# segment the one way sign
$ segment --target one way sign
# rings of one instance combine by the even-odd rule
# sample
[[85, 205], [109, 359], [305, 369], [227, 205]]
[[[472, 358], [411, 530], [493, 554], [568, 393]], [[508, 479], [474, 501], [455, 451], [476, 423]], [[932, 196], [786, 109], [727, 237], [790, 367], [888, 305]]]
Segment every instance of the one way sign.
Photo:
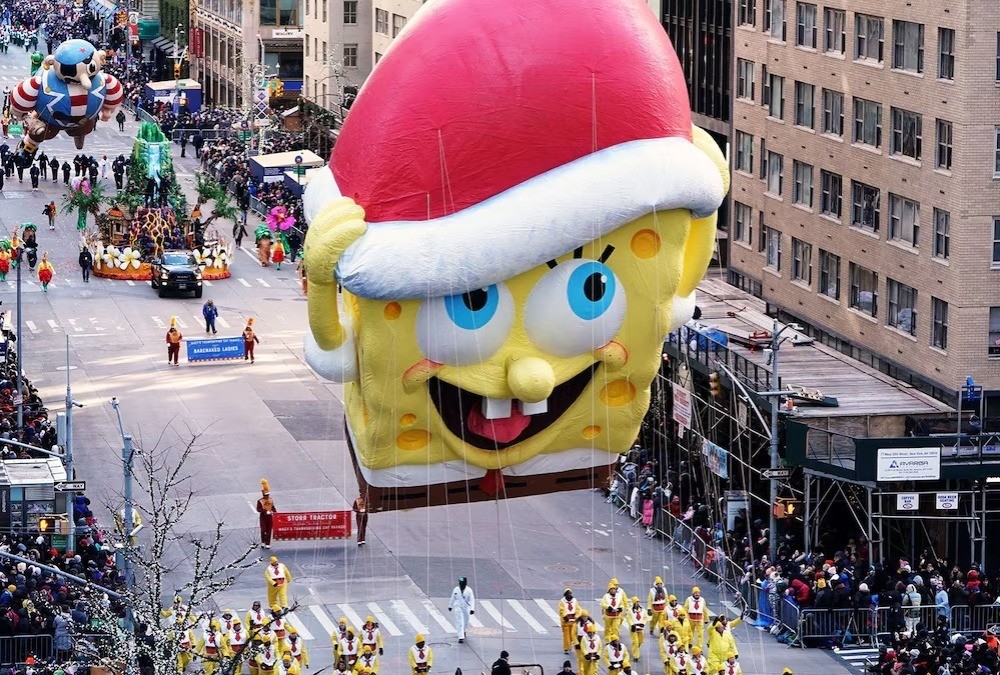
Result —
[[787, 468], [777, 468], [775, 469], [767, 469], [761, 472], [762, 478], [766, 480], [777, 479], [785, 479], [790, 477], [791, 473], [791, 469]]
[[62, 481], [54, 484], [54, 490], [58, 492], [85, 491], [86, 489], [86, 481]]

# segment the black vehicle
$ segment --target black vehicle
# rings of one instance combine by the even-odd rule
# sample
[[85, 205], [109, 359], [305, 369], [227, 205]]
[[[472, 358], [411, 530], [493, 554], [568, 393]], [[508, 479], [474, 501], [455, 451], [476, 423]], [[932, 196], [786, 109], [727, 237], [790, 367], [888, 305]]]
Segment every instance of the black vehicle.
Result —
[[202, 278], [202, 271], [192, 254], [188, 251], [174, 250], [167, 250], [158, 257], [153, 258], [151, 262], [151, 269], [152, 273], [151, 286], [158, 291], [159, 297], [164, 297], [168, 291], [193, 292], [195, 298], [201, 298], [203, 293]]

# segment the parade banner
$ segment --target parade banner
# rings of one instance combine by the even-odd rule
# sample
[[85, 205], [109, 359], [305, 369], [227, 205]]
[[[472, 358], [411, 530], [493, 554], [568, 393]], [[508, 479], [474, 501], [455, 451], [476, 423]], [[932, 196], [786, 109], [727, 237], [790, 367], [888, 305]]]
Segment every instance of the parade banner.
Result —
[[722, 479], [728, 479], [728, 450], [703, 438], [702, 451], [707, 468]]
[[273, 537], [278, 540], [300, 540], [345, 539], [350, 538], [352, 533], [351, 522], [351, 511], [321, 511], [315, 512], [274, 513], [273, 518]]
[[692, 428], [692, 407], [691, 392], [678, 383], [672, 383], [673, 397], [673, 420], [683, 428]]
[[187, 361], [193, 362], [234, 359], [244, 359], [244, 344], [243, 337], [237, 337], [196, 339], [187, 340]]

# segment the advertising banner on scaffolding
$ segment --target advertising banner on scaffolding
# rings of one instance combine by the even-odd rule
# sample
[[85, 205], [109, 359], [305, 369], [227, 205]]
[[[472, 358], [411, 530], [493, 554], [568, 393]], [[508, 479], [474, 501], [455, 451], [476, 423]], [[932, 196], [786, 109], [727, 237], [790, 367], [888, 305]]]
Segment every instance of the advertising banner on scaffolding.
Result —
[[692, 395], [690, 391], [678, 383], [672, 383], [673, 393], [673, 420], [684, 429], [692, 429]]
[[930, 448], [878, 448], [876, 480], [889, 482], [917, 480], [940, 480], [940, 447]]
[[703, 439], [702, 446], [702, 452], [707, 468], [722, 479], [728, 479], [728, 452], [725, 448], [713, 443], [707, 439]]

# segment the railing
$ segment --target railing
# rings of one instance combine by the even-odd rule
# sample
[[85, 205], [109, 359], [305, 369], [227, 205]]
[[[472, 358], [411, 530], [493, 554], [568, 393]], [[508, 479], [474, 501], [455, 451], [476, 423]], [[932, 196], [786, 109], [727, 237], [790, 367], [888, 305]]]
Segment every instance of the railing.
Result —
[[212, 142], [227, 138], [235, 131], [231, 128], [209, 129], [185, 128], [176, 128], [170, 131], [170, 138], [172, 142], [179, 142], [182, 135], [187, 137], [190, 141], [192, 136], [199, 132], [206, 143]]
[[1000, 624], [1000, 605], [955, 606], [948, 609], [933, 605], [923, 605], [916, 607], [903, 607], [894, 613], [889, 607], [823, 609], [815, 608], [804, 608], [799, 610], [798, 636], [803, 647], [828, 646], [832, 644], [862, 643], [879, 644], [896, 632], [913, 632], [918, 625], [931, 630], [936, 626], [938, 615], [950, 617], [950, 633], [981, 634], [991, 627]]
[[29, 655], [33, 655], [36, 660], [51, 660], [55, 655], [53, 643], [53, 635], [24, 635], [0, 636], [0, 667], [21, 666], [25, 664]]
[[771, 371], [766, 367], [756, 363], [723, 345], [714, 342], [698, 332], [686, 327], [682, 327], [667, 336], [664, 346], [673, 348], [679, 357], [699, 362], [709, 369], [714, 369], [717, 361], [721, 361], [750, 388], [757, 391], [771, 390]]

